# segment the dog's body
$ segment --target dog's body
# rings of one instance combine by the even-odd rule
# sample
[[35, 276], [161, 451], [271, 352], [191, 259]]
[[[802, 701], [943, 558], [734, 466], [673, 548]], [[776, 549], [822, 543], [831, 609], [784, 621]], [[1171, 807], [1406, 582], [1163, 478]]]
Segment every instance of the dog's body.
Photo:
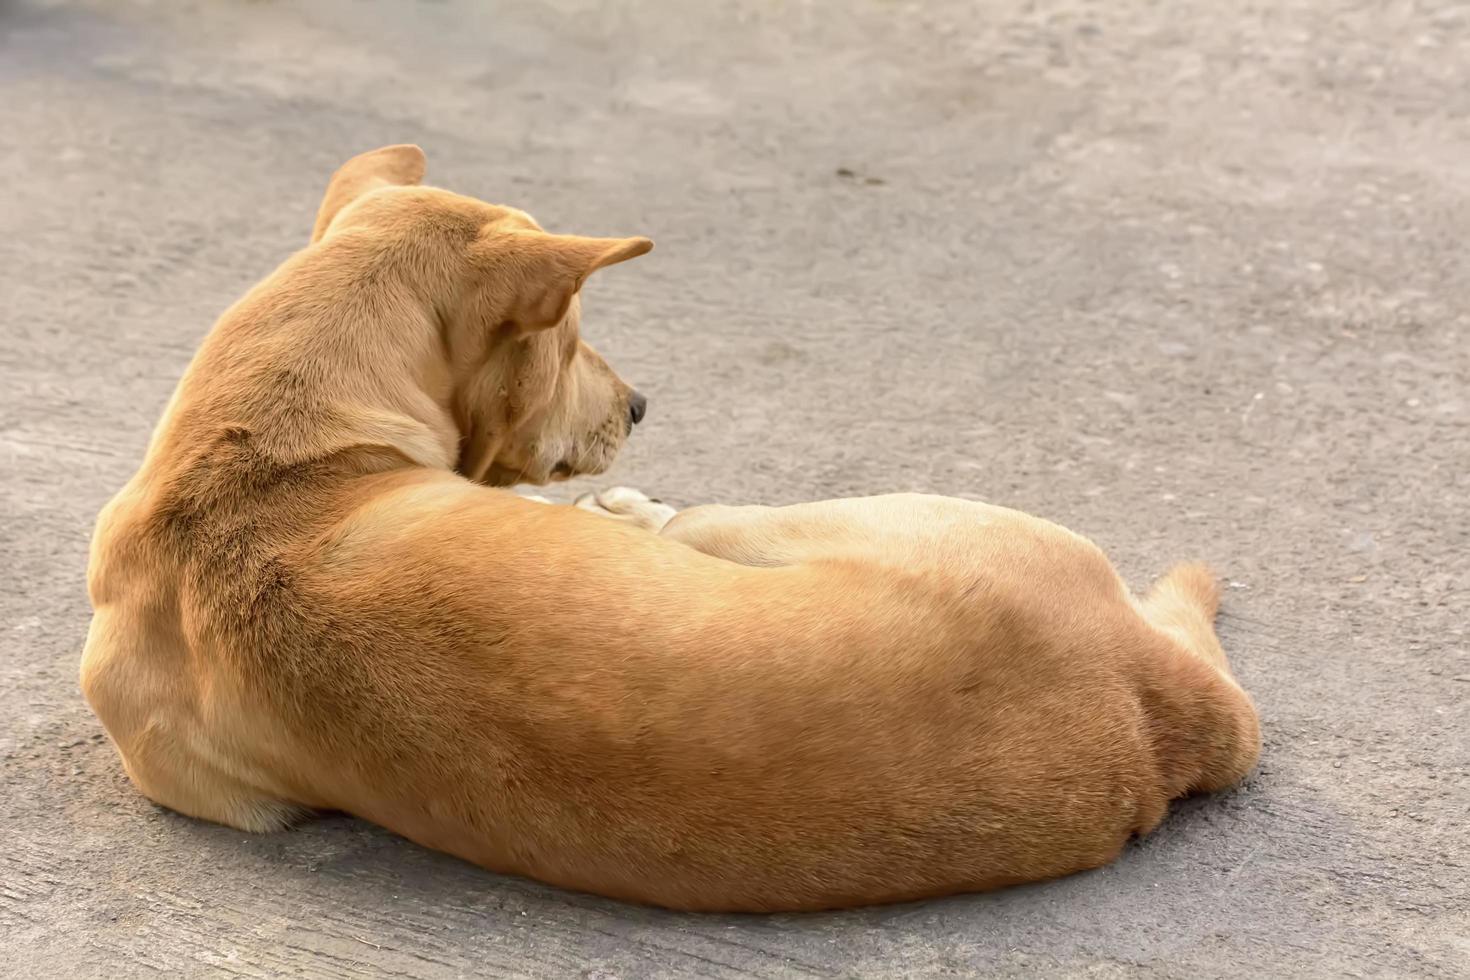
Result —
[[99, 518], [89, 582], [95, 610], [81, 682], [141, 791], [165, 806], [252, 831], [274, 830], [309, 809], [343, 809], [488, 867], [604, 894], [686, 909], [817, 909], [986, 888], [1098, 867], [1160, 821], [1171, 797], [1231, 785], [1252, 767], [1260, 745], [1254, 709], [1230, 675], [1211, 626], [1217, 587], [1200, 567], [1181, 566], [1139, 603], [1092, 544], [1052, 524], [998, 507], [916, 494], [776, 508], [699, 507], [676, 516], [635, 493], [606, 494], [587, 505], [622, 520], [524, 500], [487, 484], [601, 471], [621, 447], [635, 395], [577, 337], [577, 290], [590, 271], [648, 250], [646, 241], [549, 237], [524, 215], [415, 185], [423, 169], [417, 148], [394, 147], [353, 160], [333, 179], [312, 244], [224, 315], [179, 387], [138, 474]]

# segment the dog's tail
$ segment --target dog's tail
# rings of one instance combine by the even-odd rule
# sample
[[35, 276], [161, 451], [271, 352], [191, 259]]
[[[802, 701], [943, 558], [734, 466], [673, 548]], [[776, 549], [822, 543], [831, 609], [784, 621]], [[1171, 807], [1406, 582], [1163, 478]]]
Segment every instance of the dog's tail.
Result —
[[1147, 620], [1183, 651], [1215, 668], [1216, 683], [1194, 687], [1188, 701], [1188, 709], [1180, 712], [1174, 736], [1179, 745], [1189, 746], [1175, 761], [1176, 792], [1221, 790], [1239, 781], [1254, 766], [1261, 749], [1259, 721], [1253, 703], [1233, 677], [1213, 625], [1221, 595], [1219, 583], [1208, 567], [1200, 563], [1178, 564], [1157, 581], [1140, 605]]
[[1214, 620], [1219, 607], [1221, 591], [1218, 581], [1209, 567], [1202, 563], [1193, 562], [1176, 565], [1157, 581], [1142, 602], [1144, 614], [1154, 625], [1172, 637], [1191, 653], [1201, 657], [1221, 671], [1227, 677], [1231, 677], [1227, 660], [1214, 629]]

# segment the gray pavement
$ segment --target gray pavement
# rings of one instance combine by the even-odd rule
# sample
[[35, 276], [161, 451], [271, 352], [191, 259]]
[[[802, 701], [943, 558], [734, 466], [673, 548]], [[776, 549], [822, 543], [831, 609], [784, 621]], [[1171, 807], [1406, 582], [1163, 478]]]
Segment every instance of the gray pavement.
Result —
[[[1470, 976], [1470, 518], [1470, 9], [1452, 3], [1142, 0], [542, 3], [0, 3], [0, 542], [6, 579], [0, 598], [0, 973], [21, 977], [248, 976], [1426, 976]], [[133, 470], [172, 385], [215, 315], [305, 239], [325, 176], [350, 153], [400, 140], [424, 145], [434, 182], [528, 209], [554, 230], [653, 236], [655, 253], [595, 278], [585, 295], [587, 335], [652, 399], [649, 419], [611, 476], [674, 501], [783, 501], [905, 488], [981, 497], [1049, 516], [1096, 539], [1138, 585], [1179, 557], [1206, 557], [1230, 578], [1222, 639], [1264, 718], [1262, 767], [1236, 793], [1185, 802], [1158, 832], [1103, 871], [1002, 893], [850, 913], [765, 918], [691, 917], [635, 908], [488, 874], [340, 816], [261, 838], [176, 817], [134, 795], [77, 690], [75, 671], [88, 616], [82, 576], [93, 515]]]

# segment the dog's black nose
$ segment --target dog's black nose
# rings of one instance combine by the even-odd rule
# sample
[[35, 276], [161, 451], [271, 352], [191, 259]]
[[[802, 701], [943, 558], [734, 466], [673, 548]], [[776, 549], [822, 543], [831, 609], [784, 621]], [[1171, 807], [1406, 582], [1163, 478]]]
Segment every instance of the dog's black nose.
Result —
[[636, 425], [642, 421], [645, 416], [647, 407], [647, 398], [636, 390], [630, 393], [628, 404], [628, 411], [631, 424]]

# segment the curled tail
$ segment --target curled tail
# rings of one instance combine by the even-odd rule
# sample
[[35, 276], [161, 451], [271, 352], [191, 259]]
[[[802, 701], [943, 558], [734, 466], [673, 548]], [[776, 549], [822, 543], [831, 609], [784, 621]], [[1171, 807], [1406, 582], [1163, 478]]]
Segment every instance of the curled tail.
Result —
[[1229, 666], [1214, 629], [1214, 620], [1219, 607], [1221, 589], [1213, 572], [1203, 563], [1191, 562], [1176, 565], [1154, 584], [1142, 603], [1144, 614], [1148, 620], [1182, 644], [1187, 650], [1204, 659], [1230, 677]]
[[[1145, 618], [1184, 651], [1215, 668], [1214, 682], [1194, 689], [1188, 714], [1192, 722], [1182, 722], [1174, 735], [1191, 748], [1177, 759], [1175, 791], [1214, 791], [1235, 784], [1254, 766], [1261, 749], [1259, 721], [1253, 703], [1235, 681], [1213, 626], [1221, 595], [1219, 583], [1209, 568], [1201, 563], [1185, 563], [1174, 566], [1155, 584], [1140, 604]], [[1192, 734], [1185, 738], [1183, 732], [1192, 728]]]

